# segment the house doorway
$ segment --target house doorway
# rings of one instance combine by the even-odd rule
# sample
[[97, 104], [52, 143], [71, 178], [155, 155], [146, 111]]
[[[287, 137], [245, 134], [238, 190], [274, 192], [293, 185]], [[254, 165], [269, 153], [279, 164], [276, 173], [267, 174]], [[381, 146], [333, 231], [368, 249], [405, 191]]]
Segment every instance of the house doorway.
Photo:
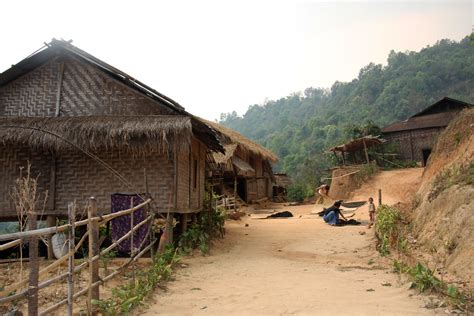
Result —
[[428, 160], [429, 157], [431, 153], [431, 149], [422, 149], [423, 166], [424, 167], [426, 167]]
[[237, 181], [237, 193], [240, 198], [244, 201], [247, 202], [247, 196], [246, 179], [244, 178], [239, 178]]

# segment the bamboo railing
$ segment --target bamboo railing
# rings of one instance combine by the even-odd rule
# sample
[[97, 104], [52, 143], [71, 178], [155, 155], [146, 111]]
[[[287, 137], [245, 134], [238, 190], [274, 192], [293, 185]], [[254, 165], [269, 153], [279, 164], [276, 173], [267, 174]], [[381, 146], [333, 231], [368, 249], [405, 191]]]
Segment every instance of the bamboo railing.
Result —
[[[67, 304], [67, 315], [72, 315], [74, 300], [87, 293], [88, 314], [95, 314], [92, 300], [99, 300], [99, 285], [115, 276], [131, 263], [135, 262], [155, 245], [157, 240], [150, 237], [151, 228], [147, 233], [138, 250], [142, 248], [147, 238], [151, 239], [150, 244], [138, 252], [133, 247], [132, 242], [130, 259], [116, 270], [102, 279], [99, 278], [99, 269], [98, 260], [118, 246], [124, 240], [133, 236], [138, 229], [147, 223], [151, 225], [155, 214], [151, 214], [137, 224], [133, 225], [133, 215], [135, 211], [149, 204], [151, 198], [133, 207], [133, 202], [129, 209], [102, 216], [97, 216], [97, 205], [95, 199], [91, 197], [88, 213], [88, 219], [75, 222], [75, 207], [71, 202], [68, 206], [68, 224], [50, 228], [36, 229], [15, 233], [0, 235], [0, 241], [10, 241], [0, 246], [0, 250], [4, 250], [32, 240], [37, 240], [41, 237], [61, 232], [68, 231], [69, 250], [67, 254], [45, 267], [39, 270], [39, 262], [30, 261], [30, 277], [5, 287], [0, 293], [0, 304], [4, 304], [15, 300], [28, 299], [28, 310], [35, 310], [38, 315], [46, 315]], [[114, 219], [131, 213], [131, 230], [115, 241], [108, 247], [99, 252], [98, 244], [99, 227]], [[67, 278], [67, 297], [42, 311], [38, 311], [38, 291]], [[89, 267], [89, 282], [88, 286], [75, 292], [73, 275], [81, 272], [85, 267]], [[87, 237], [89, 241], [89, 255], [88, 260], [76, 266], [74, 264], [74, 255], [80, 248]], [[66, 272], [39, 282], [39, 279], [43, 277], [68, 260], [68, 268]], [[88, 225], [87, 231], [81, 238], [75, 245], [75, 228]], [[32, 277], [31, 272], [36, 270], [36, 274]], [[36, 295], [31, 295], [33, 289]]]

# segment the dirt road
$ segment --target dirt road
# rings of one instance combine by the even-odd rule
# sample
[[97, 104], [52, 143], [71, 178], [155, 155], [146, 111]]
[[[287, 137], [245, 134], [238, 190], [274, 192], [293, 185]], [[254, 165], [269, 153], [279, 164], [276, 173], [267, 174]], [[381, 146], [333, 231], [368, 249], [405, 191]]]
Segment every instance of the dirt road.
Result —
[[[216, 243], [210, 255], [205, 257], [198, 255], [184, 259], [186, 267], [176, 270], [176, 280], [167, 284], [167, 291], [157, 290], [145, 315], [172, 314], [186, 315], [203, 314], [217, 315], [232, 314], [308, 314], [329, 315], [340, 314], [363, 315], [420, 315], [432, 313], [424, 307], [423, 298], [407, 289], [408, 285], [399, 283], [398, 276], [390, 272], [389, 265], [375, 253], [372, 229], [367, 229], [367, 211], [359, 211], [355, 218], [365, 223], [360, 226], [332, 227], [324, 223], [319, 216], [309, 213], [318, 209], [315, 205], [284, 207], [278, 210], [288, 210], [295, 214], [294, 218], [263, 220], [248, 217], [240, 221], [228, 221], [226, 239]], [[416, 179], [417, 169], [412, 169], [396, 176]], [[380, 183], [387, 184], [387, 179], [394, 178], [382, 172]], [[385, 198], [397, 200], [398, 196], [389, 196], [388, 191]], [[368, 195], [370, 188], [362, 188], [361, 192]], [[379, 183], [376, 177], [371, 185]]]

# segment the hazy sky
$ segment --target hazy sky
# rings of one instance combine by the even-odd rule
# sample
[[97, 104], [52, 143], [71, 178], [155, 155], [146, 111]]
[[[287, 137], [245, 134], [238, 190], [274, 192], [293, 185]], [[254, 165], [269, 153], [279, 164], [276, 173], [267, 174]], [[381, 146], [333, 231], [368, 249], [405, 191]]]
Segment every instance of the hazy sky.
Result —
[[370, 62], [385, 63], [389, 51], [418, 50], [443, 38], [459, 40], [470, 33], [473, 25], [473, 1], [364, 1], [341, 1], [335, 2], [307, 1], [139, 1], [20, 1], [1, 1], [0, 28], [1, 32], [0, 71], [7, 69], [55, 37], [73, 40], [73, 44], [135, 77], [180, 103], [191, 113], [210, 119], [218, 118], [220, 113], [234, 111], [242, 115], [250, 104], [262, 104], [266, 98], [276, 99], [310, 87], [330, 87], [335, 80], [348, 81], [357, 76], [359, 69]]

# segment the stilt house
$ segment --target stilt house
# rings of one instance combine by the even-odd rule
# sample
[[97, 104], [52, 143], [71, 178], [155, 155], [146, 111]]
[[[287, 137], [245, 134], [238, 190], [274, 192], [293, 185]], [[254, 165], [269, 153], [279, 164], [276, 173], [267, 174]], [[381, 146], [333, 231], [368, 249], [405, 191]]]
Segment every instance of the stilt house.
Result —
[[76, 201], [80, 206], [91, 196], [96, 197], [100, 212], [107, 213], [111, 207], [111, 193], [147, 193], [154, 199], [154, 203], [159, 212], [192, 213], [200, 211], [203, 205], [206, 153], [224, 151], [213, 129], [187, 112], [176, 102], [134, 78], [65, 41], [54, 40], [41, 49], [0, 74], [0, 219], [17, 218], [10, 195], [11, 189], [21, 170], [30, 162], [33, 176], [38, 178], [38, 192], [48, 191], [48, 199], [43, 215], [65, 216], [68, 202]]
[[439, 135], [454, 118], [465, 108], [473, 106], [471, 104], [447, 97], [445, 97], [404, 121], [395, 122], [387, 126], [382, 129], [383, 136], [389, 143], [396, 144], [399, 158], [418, 162], [425, 166], [432, 149]]
[[235, 195], [244, 202], [250, 203], [264, 199], [271, 199], [273, 194], [273, 186], [275, 179], [271, 164], [278, 161], [278, 157], [269, 150], [238, 133], [217, 123], [203, 120], [217, 132], [220, 139], [224, 145], [225, 153], [214, 153], [210, 159], [215, 167], [210, 170], [210, 176], [213, 180], [215, 189], [218, 193], [230, 196]]

